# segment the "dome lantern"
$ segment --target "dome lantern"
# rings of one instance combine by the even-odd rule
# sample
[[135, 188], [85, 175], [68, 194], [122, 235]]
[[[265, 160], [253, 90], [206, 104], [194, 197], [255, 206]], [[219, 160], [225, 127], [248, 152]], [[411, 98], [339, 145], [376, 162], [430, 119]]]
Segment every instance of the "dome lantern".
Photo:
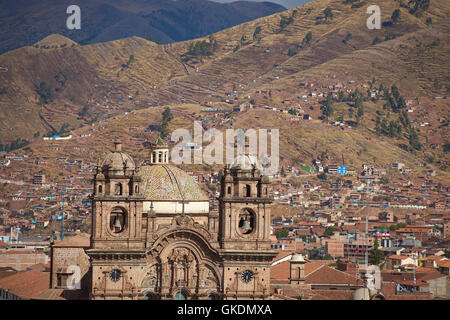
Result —
[[158, 137], [151, 145], [150, 160], [150, 164], [168, 164], [169, 162], [169, 148], [167, 143], [160, 137]]

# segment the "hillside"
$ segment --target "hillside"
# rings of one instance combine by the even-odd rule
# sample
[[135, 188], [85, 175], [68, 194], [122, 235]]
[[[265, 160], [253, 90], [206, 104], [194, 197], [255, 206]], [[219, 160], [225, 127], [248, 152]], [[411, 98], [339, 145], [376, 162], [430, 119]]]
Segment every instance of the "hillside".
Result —
[[[242, 1], [223, 4], [206, 0], [184, 0], [178, 1], [144, 0], [115, 0], [111, 1], [97, 0], [80, 0], [75, 3], [65, 0], [48, 0], [38, 1], [19, 0], [0, 2], [0, 53], [35, 43], [48, 35], [57, 33], [83, 44], [109, 41], [134, 36], [141, 37], [155, 41], [165, 43], [190, 39], [206, 35], [257, 18], [285, 10], [283, 6], [268, 2], [254, 2]], [[81, 30], [67, 30], [66, 25], [66, 20], [69, 16], [65, 10], [72, 4], [79, 5], [81, 12]]]
[[[184, 108], [187, 115], [207, 104], [224, 106], [234, 88], [237, 97], [234, 103], [252, 100], [261, 108], [236, 115], [232, 126], [281, 127], [282, 155], [287, 161], [309, 163], [312, 159], [325, 152], [333, 159], [341, 159], [345, 153], [346, 162], [358, 165], [365, 161], [387, 164], [401, 159], [413, 167], [428, 161], [432, 167], [448, 177], [448, 118], [449, 64], [449, 34], [447, 18], [450, 12], [450, 4], [444, 0], [432, 0], [428, 9], [414, 14], [403, 4], [392, 0], [364, 1], [351, 3], [318, 0], [290, 10], [245, 23], [213, 34], [207, 37], [165, 45], [161, 45], [136, 37], [89, 45], [48, 49], [25, 47], [0, 55], [0, 66], [9, 68], [0, 74], [0, 80], [6, 88], [0, 96], [0, 141], [11, 141], [19, 137], [30, 139], [38, 130], [41, 135], [33, 140], [39, 145], [38, 139], [53, 127], [57, 131], [64, 125], [75, 133], [92, 123], [135, 109], [175, 104]], [[411, 149], [411, 131], [406, 125], [395, 137], [379, 133], [376, 128], [376, 119], [399, 124], [402, 114], [386, 108], [383, 97], [364, 101], [364, 115], [358, 120], [353, 102], [334, 101], [334, 114], [327, 120], [336, 121], [340, 116], [345, 119], [349, 128], [344, 130], [321, 121], [324, 99], [315, 98], [305, 103], [298, 96], [316, 88], [324, 94], [336, 83], [346, 84], [349, 90], [354, 90], [349, 81], [354, 81], [362, 93], [371, 88], [398, 86], [401, 95], [415, 110], [408, 116], [421, 144], [421, 149]], [[287, 114], [275, 114], [262, 108], [267, 105], [286, 109], [299, 107], [307, 110], [313, 120], [293, 124]], [[366, 7], [375, 3], [380, 6], [384, 25], [379, 31], [366, 28]], [[401, 17], [394, 23], [389, 24], [392, 14], [398, 8]], [[324, 8], [331, 8], [332, 17], [325, 19]], [[213, 123], [225, 130], [230, 124]], [[50, 86], [51, 97], [45, 97]], [[306, 88], [302, 83], [311, 83], [311, 87]]]
[[52, 34], [37, 42], [33, 45], [34, 47], [41, 48], [62, 48], [67, 46], [71, 47], [77, 45], [77, 43], [66, 37], [62, 36], [58, 34]]

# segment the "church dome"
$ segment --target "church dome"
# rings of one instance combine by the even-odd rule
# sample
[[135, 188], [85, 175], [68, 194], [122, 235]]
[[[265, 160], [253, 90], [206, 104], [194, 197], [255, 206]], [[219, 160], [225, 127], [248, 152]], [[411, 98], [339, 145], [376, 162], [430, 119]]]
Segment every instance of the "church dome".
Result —
[[119, 142], [115, 142], [115, 150], [109, 152], [101, 162], [100, 166], [103, 172], [113, 171], [115, 175], [116, 174], [123, 174], [125, 168], [128, 173], [135, 170], [135, 164], [132, 158], [121, 150], [121, 145]]
[[156, 201], [161, 200], [169, 200], [174, 201], [178, 200], [195, 201], [209, 201], [209, 198], [205, 195], [196, 181], [192, 177], [182, 170], [174, 166], [167, 164], [144, 166], [138, 171], [138, 175], [142, 178], [143, 192], [142, 192], [146, 200]]

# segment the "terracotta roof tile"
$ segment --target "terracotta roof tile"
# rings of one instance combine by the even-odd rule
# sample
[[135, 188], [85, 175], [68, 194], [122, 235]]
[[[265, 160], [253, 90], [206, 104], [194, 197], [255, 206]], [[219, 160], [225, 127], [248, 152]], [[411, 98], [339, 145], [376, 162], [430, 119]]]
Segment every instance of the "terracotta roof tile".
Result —
[[437, 267], [450, 268], [450, 260], [440, 260], [435, 263], [439, 266]]
[[9, 248], [9, 245], [7, 243], [0, 241], [0, 248]]
[[270, 268], [270, 278], [273, 279], [281, 280], [285, 280], [289, 279], [290, 275], [290, 262], [288, 261], [284, 261]]
[[33, 270], [30, 270], [17, 273], [0, 279], [0, 288], [4, 289], [9, 291], [15, 295], [25, 299], [29, 299], [33, 298], [37, 296], [45, 290], [49, 289], [50, 279], [50, 274]]
[[341, 284], [346, 284], [357, 285], [362, 283], [354, 276], [327, 266], [323, 265], [312, 272], [306, 276], [306, 284], [332, 284], [336, 285]]

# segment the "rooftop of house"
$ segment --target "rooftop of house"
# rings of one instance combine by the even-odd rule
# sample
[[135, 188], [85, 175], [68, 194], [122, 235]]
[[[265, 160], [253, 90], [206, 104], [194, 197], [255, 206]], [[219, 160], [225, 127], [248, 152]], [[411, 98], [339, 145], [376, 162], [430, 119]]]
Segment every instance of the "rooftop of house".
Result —
[[398, 255], [394, 254], [395, 255], [392, 255], [388, 257], [389, 259], [398, 260], [404, 260], [410, 258], [407, 256]]
[[31, 299], [37, 296], [45, 290], [49, 288], [50, 277], [49, 273], [32, 270], [26, 270], [28, 271], [19, 272], [5, 277], [0, 279], [0, 288], [7, 290], [13, 294], [20, 297], [24, 299]]
[[443, 259], [438, 261], [435, 263], [439, 266], [437, 267], [444, 268], [450, 268], [450, 260], [445, 260]]
[[[349, 274], [342, 271], [337, 270], [324, 264], [320, 264], [315, 262], [308, 262], [304, 264], [305, 272], [305, 283], [313, 285], [362, 285], [362, 280], [357, 280], [354, 276]], [[290, 264], [289, 260], [287, 260], [275, 265], [271, 267], [271, 279], [276, 280], [288, 280], [290, 276]]]

